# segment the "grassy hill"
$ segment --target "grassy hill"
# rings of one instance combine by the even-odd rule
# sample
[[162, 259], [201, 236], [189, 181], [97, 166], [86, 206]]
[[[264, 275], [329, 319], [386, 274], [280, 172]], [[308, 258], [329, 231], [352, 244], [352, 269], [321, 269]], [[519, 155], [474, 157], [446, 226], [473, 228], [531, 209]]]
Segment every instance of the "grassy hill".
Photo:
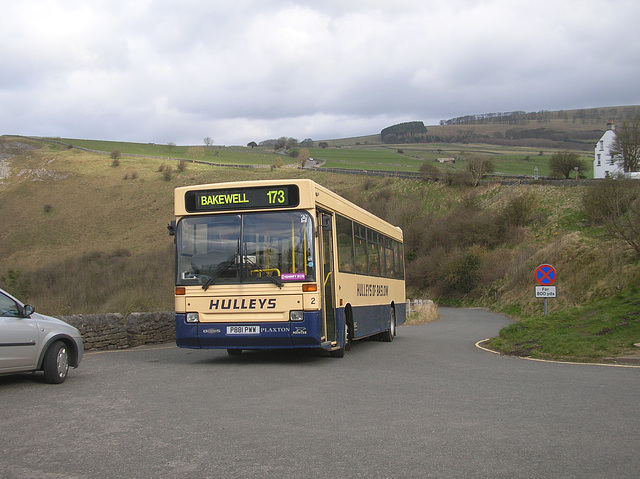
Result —
[[[278, 154], [265, 148], [219, 147], [206, 149], [198, 163], [190, 163], [180, 172], [176, 158], [189, 157], [188, 147], [70, 140], [58, 143], [0, 136], [0, 285], [51, 314], [173, 310], [173, 243], [165, 227], [173, 217], [172, 190], [181, 185], [235, 180], [308, 177], [403, 228], [406, 244], [408, 293], [412, 297], [436, 299], [440, 304], [483, 306], [524, 320], [541, 317], [542, 300], [534, 298], [534, 268], [548, 262], [557, 268], [559, 297], [548, 301], [551, 316], [606, 301], [627, 302], [626, 318], [589, 334], [636, 324], [640, 299], [635, 288], [640, 279], [639, 259], [624, 242], [611, 238], [603, 227], [589, 224], [582, 203], [591, 186], [560, 187], [544, 184], [506, 186], [494, 182], [477, 188], [413, 180], [347, 175], [297, 169], [289, 158], [283, 168], [270, 168]], [[487, 151], [499, 158], [497, 169], [518, 171], [545, 164], [535, 148], [474, 144], [367, 145], [362, 144], [312, 150], [312, 155], [324, 155], [328, 163], [344, 168], [417, 168], [427, 158], [463, 151]], [[118, 149], [124, 154], [116, 163], [108, 154], [68, 148], [65, 144], [108, 152]], [[260, 167], [249, 169], [207, 164], [252, 164]], [[578, 318], [597, 316], [595, 310], [575, 312]], [[620, 350], [635, 342], [627, 338]], [[524, 151], [532, 154], [526, 161]]]

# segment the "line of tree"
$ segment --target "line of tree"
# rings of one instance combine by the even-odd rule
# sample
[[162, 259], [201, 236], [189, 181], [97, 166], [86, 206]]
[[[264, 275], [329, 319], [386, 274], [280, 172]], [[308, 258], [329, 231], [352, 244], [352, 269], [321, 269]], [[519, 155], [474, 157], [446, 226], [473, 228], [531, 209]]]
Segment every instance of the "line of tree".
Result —
[[439, 121], [441, 126], [452, 125], [503, 124], [522, 125], [534, 121], [541, 123], [550, 122], [553, 118], [575, 123], [580, 122], [584, 124], [603, 122], [612, 119], [627, 119], [632, 118], [640, 114], [640, 106], [628, 106], [626, 107], [612, 107], [571, 110], [569, 111], [561, 110], [553, 112], [546, 110], [541, 110], [536, 112], [514, 111], [467, 115]]

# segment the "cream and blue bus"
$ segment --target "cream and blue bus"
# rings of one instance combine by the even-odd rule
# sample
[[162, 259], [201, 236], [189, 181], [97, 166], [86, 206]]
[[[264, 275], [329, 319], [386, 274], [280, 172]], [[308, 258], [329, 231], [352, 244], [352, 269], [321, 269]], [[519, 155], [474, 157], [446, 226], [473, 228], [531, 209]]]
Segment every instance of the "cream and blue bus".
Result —
[[250, 181], [189, 186], [174, 189], [175, 219], [169, 226], [170, 233], [175, 235], [175, 286], [176, 342], [180, 348], [225, 348], [231, 356], [240, 354], [242, 350], [314, 348], [328, 351], [333, 357], [342, 357], [353, 341], [364, 338], [377, 338], [390, 343], [396, 334], [396, 327], [404, 323], [406, 312], [402, 231], [311, 180]]

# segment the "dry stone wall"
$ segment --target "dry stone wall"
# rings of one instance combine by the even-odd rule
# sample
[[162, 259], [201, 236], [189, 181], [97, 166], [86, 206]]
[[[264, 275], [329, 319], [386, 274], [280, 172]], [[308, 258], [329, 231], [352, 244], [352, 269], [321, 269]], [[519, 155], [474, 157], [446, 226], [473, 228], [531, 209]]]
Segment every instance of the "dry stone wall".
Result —
[[157, 344], [175, 341], [175, 312], [152, 312], [150, 313], [131, 313], [126, 316], [118, 313], [112, 313], [93, 315], [58, 316], [58, 318], [77, 328], [81, 332], [85, 346], [85, 350], [100, 350], [121, 349], [139, 346], [147, 344]]

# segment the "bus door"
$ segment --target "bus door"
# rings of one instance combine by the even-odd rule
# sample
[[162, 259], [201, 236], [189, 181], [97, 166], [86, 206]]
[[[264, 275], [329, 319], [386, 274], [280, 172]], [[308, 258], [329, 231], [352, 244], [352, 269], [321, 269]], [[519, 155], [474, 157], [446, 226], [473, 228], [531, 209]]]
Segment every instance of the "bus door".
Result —
[[334, 297], [335, 278], [333, 268], [333, 238], [332, 234], [333, 224], [332, 214], [318, 210], [317, 217], [320, 249], [319, 247], [321, 272], [320, 277], [322, 281], [322, 312], [327, 341], [337, 341], [336, 320]]

